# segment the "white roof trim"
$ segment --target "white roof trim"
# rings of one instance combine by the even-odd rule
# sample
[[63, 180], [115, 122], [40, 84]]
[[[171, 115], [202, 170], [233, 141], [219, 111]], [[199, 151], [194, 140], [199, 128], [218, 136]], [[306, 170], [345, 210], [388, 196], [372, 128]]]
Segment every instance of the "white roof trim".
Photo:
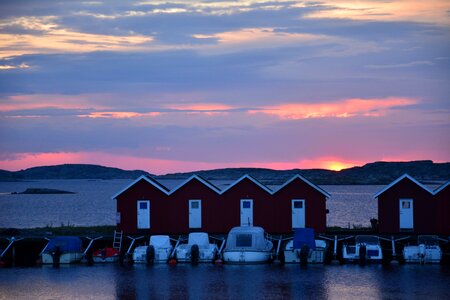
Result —
[[179, 185], [170, 191], [168, 194], [169, 195], [173, 194], [175, 192], [189, 182], [194, 179], [196, 179], [209, 188], [218, 194], [220, 194], [220, 190], [219, 190], [213, 185], [211, 183], [195, 174], [193, 175]]
[[377, 198], [383, 193], [395, 185], [402, 180], [406, 178], [410, 180], [423, 189], [433, 195], [434, 193], [425, 186], [419, 182], [409, 175], [408, 174], [404, 174], [385, 187], [380, 191], [373, 196], [372, 198], [375, 199]]
[[112, 199], [116, 199], [116, 198], [134, 185], [138, 182], [143, 179], [147, 181], [149, 183], [154, 186], [162, 192], [167, 195], [169, 195], [169, 194], [168, 190], [163, 187], [163, 185], [159, 184], [156, 180], [148, 178], [147, 176], [143, 175], [137, 179], [135, 180], [119, 192], [112, 197]]
[[332, 197], [327, 192], [316, 185], [315, 185], [299, 174], [298, 174], [296, 175], [295, 175], [290, 179], [286, 182], [279, 188], [277, 190], [275, 193], [281, 190], [287, 186], [291, 183], [297, 178], [303, 181], [316, 190], [322, 194], [327, 198], [328, 198]]
[[229, 190], [240, 182], [245, 179], [249, 179], [250, 180], [271, 195], [273, 195], [273, 191], [271, 190], [267, 187], [259, 182], [254, 178], [251, 176], [247, 174], [237, 180], [229, 186], [223, 190], [222, 190], [220, 194], [223, 194]]
[[450, 181], [448, 181], [436, 189], [433, 193], [435, 195], [437, 194], [448, 186], [450, 185]]
[[[112, 199], [115, 199], [138, 182], [143, 179], [155, 187], [163, 193], [168, 196], [174, 193], [185, 185], [191, 181], [195, 179], [199, 181], [206, 186], [221, 196], [223, 194], [245, 179], [248, 179], [254, 183], [262, 189], [271, 195], [273, 195], [288, 185], [293, 181], [298, 178], [300, 179], [328, 198], [331, 196], [328, 193], [319, 187], [315, 185], [300, 175], [298, 174], [294, 176], [275, 191], [272, 190], [251, 176], [247, 174], [243, 175], [242, 177], [235, 181], [226, 188], [221, 190], [215, 186], [207, 180], [195, 174], [171, 190], [169, 190], [155, 179], [150, 178], [144, 175], [135, 180], [112, 197]], [[421, 184], [412, 179], [414, 181], [421, 186]]]

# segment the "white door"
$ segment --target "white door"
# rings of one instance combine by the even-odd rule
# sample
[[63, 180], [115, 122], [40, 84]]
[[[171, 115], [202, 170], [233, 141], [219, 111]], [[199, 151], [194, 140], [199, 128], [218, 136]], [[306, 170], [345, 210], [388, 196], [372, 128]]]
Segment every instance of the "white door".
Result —
[[241, 222], [241, 226], [253, 226], [253, 200], [251, 199], [241, 199], [240, 208]]
[[305, 200], [292, 199], [292, 227], [293, 229], [298, 228], [305, 228]]
[[137, 201], [137, 228], [140, 229], [149, 229], [150, 227], [150, 201], [148, 200]]
[[189, 228], [201, 228], [201, 200], [189, 200]]
[[414, 228], [413, 223], [413, 200], [411, 199], [400, 199], [399, 203], [400, 207], [399, 213], [400, 225], [400, 229], [412, 230]]

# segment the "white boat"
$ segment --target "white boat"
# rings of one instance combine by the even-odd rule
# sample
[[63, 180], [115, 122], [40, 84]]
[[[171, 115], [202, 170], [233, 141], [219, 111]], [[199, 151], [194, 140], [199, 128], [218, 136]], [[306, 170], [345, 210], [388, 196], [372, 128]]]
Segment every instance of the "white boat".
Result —
[[178, 262], [190, 262], [194, 263], [201, 262], [213, 262], [216, 257], [217, 251], [218, 251], [217, 246], [213, 243], [209, 243], [209, 237], [207, 233], [201, 232], [196, 232], [194, 233], [190, 233], [188, 237], [188, 243], [179, 245], [176, 249], [176, 258]]
[[83, 256], [82, 246], [82, 242], [80, 238], [71, 236], [61, 236], [50, 239], [43, 251], [41, 257], [43, 264], [68, 264], [80, 262]]
[[149, 245], [141, 246], [136, 247], [133, 253], [133, 261], [136, 263], [148, 263], [152, 262], [159, 263], [166, 263], [169, 259], [173, 249], [173, 247], [171, 244], [169, 236], [165, 235], [155, 235], [150, 237]]
[[[320, 264], [324, 263], [326, 253], [328, 246], [327, 242], [323, 240], [315, 240], [315, 249], [309, 248], [306, 255], [307, 263], [314, 264]], [[294, 248], [294, 241], [292, 240], [286, 244], [284, 252], [285, 259], [285, 263], [301, 263], [301, 257], [303, 253], [301, 253], [301, 248], [299, 249]]]
[[403, 257], [405, 262], [412, 263], [440, 263], [442, 257], [442, 253], [437, 236], [427, 235], [418, 236], [418, 241], [416, 245], [405, 246], [403, 252]]
[[383, 258], [382, 249], [380, 245], [379, 238], [376, 236], [370, 236], [363, 235], [355, 237], [355, 245], [344, 244], [343, 249], [342, 257], [344, 261], [349, 262], [357, 262], [361, 263], [372, 262], [381, 262]]
[[260, 227], [246, 226], [236, 227], [232, 228], [228, 235], [225, 248], [223, 254], [223, 259], [224, 263], [237, 264], [242, 264], [265, 263], [271, 261], [272, 255], [273, 243], [265, 238], [264, 229]]

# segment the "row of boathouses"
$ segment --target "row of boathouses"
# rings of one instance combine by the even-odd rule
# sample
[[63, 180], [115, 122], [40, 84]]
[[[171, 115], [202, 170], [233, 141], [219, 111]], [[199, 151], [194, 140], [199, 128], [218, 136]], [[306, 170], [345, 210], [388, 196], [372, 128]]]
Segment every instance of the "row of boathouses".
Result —
[[[193, 176], [170, 189], [154, 178], [143, 175], [112, 197], [117, 200], [117, 229], [128, 234], [166, 234], [173, 235], [199, 231], [215, 234], [227, 233], [235, 226], [253, 225], [263, 227], [269, 234], [291, 234], [295, 228], [312, 228], [318, 233], [326, 233], [326, 201], [330, 196], [327, 192], [300, 175], [296, 175], [282, 185], [274, 186], [265, 185], [249, 175], [245, 175], [235, 181], [225, 184], [214, 183], [194, 174]], [[430, 189], [406, 173], [385, 187], [372, 197], [378, 201], [378, 230], [380, 234], [391, 234], [407, 232], [417, 234], [450, 234], [450, 181], [435, 190]]]

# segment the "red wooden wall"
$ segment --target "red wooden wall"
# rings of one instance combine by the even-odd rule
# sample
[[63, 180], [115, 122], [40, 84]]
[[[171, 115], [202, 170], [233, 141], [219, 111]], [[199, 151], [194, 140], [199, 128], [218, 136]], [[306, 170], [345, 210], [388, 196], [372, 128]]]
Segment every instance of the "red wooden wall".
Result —
[[437, 216], [438, 224], [437, 233], [441, 234], [450, 235], [450, 184], [447, 184], [443, 189], [439, 190], [439, 192], [435, 194], [435, 197], [437, 202], [437, 206], [438, 218]]
[[436, 233], [437, 227], [436, 199], [434, 199], [432, 194], [406, 177], [378, 196], [378, 211], [379, 233], [396, 233], [400, 232], [399, 204], [399, 199], [413, 199], [414, 233], [427, 234]]
[[[191, 231], [189, 227], [189, 200], [201, 200], [202, 216], [202, 228], [194, 230], [204, 231], [212, 234], [217, 233], [226, 233], [232, 228], [240, 225], [240, 199], [253, 199], [253, 225], [263, 227], [268, 233], [292, 233], [292, 222], [291, 199], [304, 199], [306, 212], [306, 227], [314, 228], [318, 232], [324, 232], [326, 228], [326, 218], [325, 195], [314, 188], [298, 177], [275, 193], [270, 190], [251, 177], [244, 177], [222, 192], [209, 186], [207, 181], [194, 177], [172, 192], [161, 188], [157, 182], [147, 178], [138, 180], [127, 189], [115, 196], [117, 200], [117, 211], [121, 216], [121, 222], [117, 225], [118, 229], [130, 234], [136, 233], [157, 234], [185, 234]], [[150, 200], [150, 230], [137, 230], [137, 200]]]
[[276, 225], [276, 229], [281, 233], [292, 232], [292, 199], [301, 199], [305, 200], [305, 227], [310, 228], [314, 228], [316, 232], [323, 233], [326, 231], [326, 197], [317, 190], [299, 178], [296, 178], [274, 194], [274, 200], [277, 204], [276, 214], [274, 218], [273, 218]]

